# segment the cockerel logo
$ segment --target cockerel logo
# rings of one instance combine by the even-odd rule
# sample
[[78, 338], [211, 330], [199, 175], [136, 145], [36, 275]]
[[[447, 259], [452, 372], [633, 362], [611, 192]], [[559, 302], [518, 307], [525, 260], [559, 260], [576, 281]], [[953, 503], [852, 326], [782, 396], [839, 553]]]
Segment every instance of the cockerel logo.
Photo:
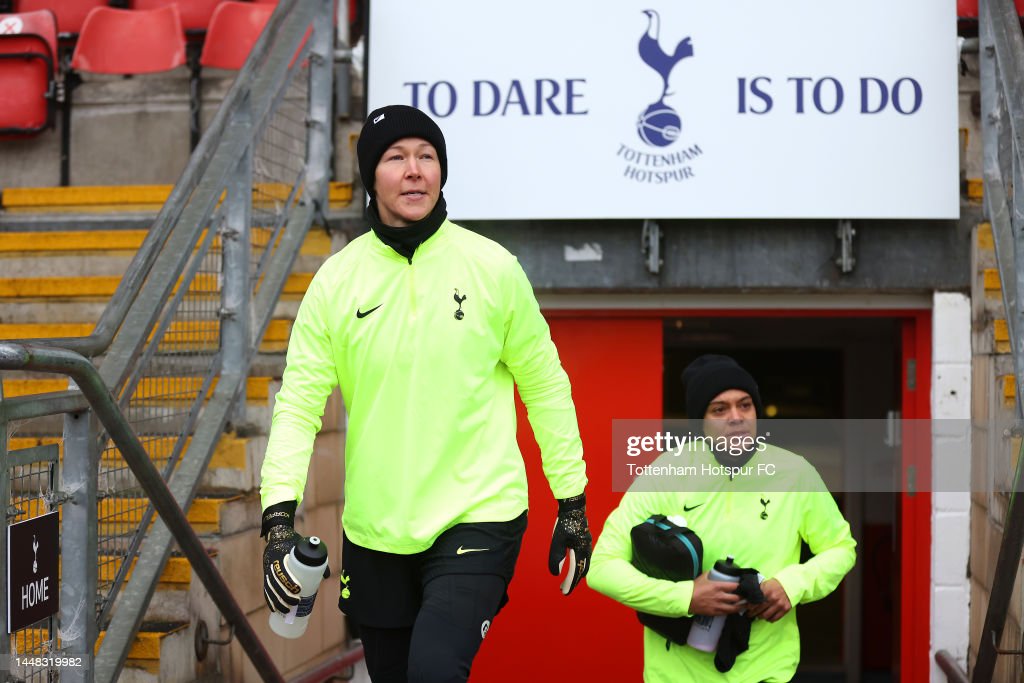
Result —
[[668, 146], [677, 140], [681, 132], [681, 119], [675, 110], [665, 104], [664, 100], [669, 94], [669, 81], [672, 71], [679, 62], [694, 55], [692, 43], [689, 36], [680, 41], [670, 55], [660, 45], [660, 16], [655, 10], [649, 9], [643, 11], [648, 18], [648, 28], [639, 40], [638, 49], [641, 59], [662, 78], [662, 92], [657, 101], [649, 105], [640, 115], [637, 122], [637, 131], [641, 139], [649, 145], [659, 147]]

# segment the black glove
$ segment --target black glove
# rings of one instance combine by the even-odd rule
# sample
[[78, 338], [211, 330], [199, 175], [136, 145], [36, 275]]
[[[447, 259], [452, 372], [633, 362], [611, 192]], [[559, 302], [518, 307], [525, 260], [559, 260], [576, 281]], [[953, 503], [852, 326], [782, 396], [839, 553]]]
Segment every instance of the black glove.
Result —
[[294, 529], [294, 516], [297, 505], [297, 501], [288, 501], [272, 505], [263, 512], [261, 534], [268, 540], [263, 555], [265, 600], [271, 612], [288, 613], [292, 607], [299, 603], [300, 584], [287, 570], [284, 559], [302, 538]]
[[[716, 650], [714, 661], [717, 671], [724, 673], [731, 669], [739, 655], [748, 650], [752, 621], [743, 612], [727, 616]], [[755, 568], [742, 568], [740, 572], [739, 582], [735, 592], [750, 604], [760, 604], [765, 601], [765, 597], [760, 587], [759, 574]]]
[[724, 673], [732, 668], [738, 656], [748, 649], [752, 620], [741, 613], [727, 615], [718, 643], [714, 659], [715, 666], [718, 671]]
[[587, 573], [592, 551], [592, 539], [585, 511], [585, 493], [570, 498], [558, 500], [558, 517], [554, 527], [549, 554], [548, 567], [551, 575], [559, 576], [564, 563], [567, 549], [570, 565], [566, 578], [562, 581], [560, 588], [563, 594], [569, 595]]

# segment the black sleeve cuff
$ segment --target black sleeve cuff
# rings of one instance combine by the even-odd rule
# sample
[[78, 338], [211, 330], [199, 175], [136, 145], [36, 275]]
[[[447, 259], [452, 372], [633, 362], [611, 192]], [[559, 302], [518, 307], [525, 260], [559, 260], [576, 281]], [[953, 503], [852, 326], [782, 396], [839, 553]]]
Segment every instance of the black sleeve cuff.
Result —
[[261, 529], [261, 537], [265, 537], [271, 528], [275, 526], [283, 525], [294, 529], [294, 522], [295, 512], [297, 508], [297, 501], [286, 501], [269, 506], [264, 512], [263, 510]]
[[558, 506], [559, 514], [585, 508], [586, 502], [585, 493], [578, 494], [579, 495], [563, 499], [558, 499]]

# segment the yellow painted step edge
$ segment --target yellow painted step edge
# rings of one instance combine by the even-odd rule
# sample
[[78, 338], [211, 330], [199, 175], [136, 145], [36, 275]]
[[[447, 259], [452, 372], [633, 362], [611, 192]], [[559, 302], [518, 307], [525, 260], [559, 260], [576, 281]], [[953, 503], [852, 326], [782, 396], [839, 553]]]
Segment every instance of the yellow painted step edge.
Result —
[[996, 353], [1008, 353], [1011, 351], [1007, 320], [1003, 319], [997, 319], [993, 321], [993, 339]]
[[985, 291], [996, 292], [1001, 291], [1001, 284], [998, 270], [993, 268], [986, 268], [983, 272], [983, 283]]
[[[38, 339], [60, 337], [85, 337], [92, 333], [95, 327], [93, 323], [46, 323], [4, 324], [0, 323], [0, 339], [5, 340]], [[193, 321], [188, 323], [172, 323], [168, 329], [168, 335], [194, 333], [214, 335], [219, 327], [218, 321]], [[275, 319], [269, 323], [262, 342], [285, 342], [290, 338], [291, 320]]]
[[[121, 278], [117, 276], [88, 276], [80, 277], [6, 278], [0, 278], [0, 298], [39, 298], [60, 297], [69, 298], [92, 297], [108, 297], [114, 294]], [[282, 294], [289, 295], [304, 294], [313, 277], [313, 273], [294, 273], [288, 276]], [[191, 288], [195, 295], [208, 295], [219, 291], [214, 274], [208, 274], [204, 277], [196, 277]]]
[[[98, 520], [100, 525], [138, 525], [149, 505], [148, 498], [130, 498], [108, 497], [99, 501], [97, 505]], [[194, 499], [187, 513], [187, 519], [191, 525], [203, 525], [207, 527], [214, 527], [220, 523], [220, 512], [225, 504], [238, 500], [242, 496], [219, 498], [198, 498]], [[10, 504], [20, 510], [19, 516], [24, 515], [30, 519], [47, 513], [51, 510], [45, 500], [38, 497], [20, 500], [15, 497]], [[58, 509], [59, 516], [62, 520], [63, 506]]]
[[990, 223], [986, 222], [979, 223], [976, 235], [978, 249], [990, 250], [994, 250], [994, 237]]
[[71, 205], [80, 206], [114, 205], [123, 204], [163, 204], [167, 199], [173, 187], [172, 185], [129, 185], [125, 186], [84, 186], [62, 187], [20, 188], [4, 188], [1, 204], [4, 209], [17, 208], [34, 208]]
[[[62, 187], [20, 188], [8, 188], [3, 191], [0, 206], [5, 209], [42, 208], [72, 206], [109, 206], [150, 204], [161, 205], [166, 202], [173, 188], [173, 185], [125, 185], [121, 186], [84, 186]], [[350, 183], [330, 182], [328, 190], [328, 201], [334, 203], [350, 202], [352, 195], [352, 187]], [[255, 184], [254, 191], [258, 194], [271, 194], [264, 186], [274, 184]]]
[[983, 199], [984, 193], [984, 183], [982, 178], [969, 178], [967, 181], [967, 195], [969, 199], [975, 200], [979, 200]]
[[[159, 578], [160, 583], [176, 585], [187, 585], [191, 583], [192, 569], [187, 557], [173, 556], [168, 559]], [[112, 556], [100, 556], [98, 566], [98, 580], [102, 582], [113, 581], [121, 565], [123, 558]], [[130, 577], [138, 559], [133, 559], [132, 564], [127, 576]]]
[[994, 340], [998, 342], [1009, 342], [1009, 338], [1008, 325], [1006, 319], [995, 319], [993, 325], [993, 330]]
[[[194, 395], [202, 386], [202, 379], [195, 377], [173, 377], [171, 378], [145, 378], [140, 382], [135, 394], [135, 398], [151, 398], [157, 401], [172, 387], [175, 401], [185, 398], [184, 394]], [[13, 379], [2, 379], [5, 399], [41, 393], [59, 392], [67, 390], [68, 380], [59, 378]], [[246, 384], [247, 398], [252, 401], [265, 401], [269, 396], [270, 377], [249, 377]], [[214, 387], [217, 381], [215, 377]]]
[[[76, 252], [81, 251], [136, 251], [142, 244], [148, 231], [144, 230], [106, 230], [100, 231], [11, 232], [0, 232], [0, 253]], [[299, 252], [304, 255], [313, 255], [326, 256], [331, 254], [331, 238], [322, 230], [310, 230], [307, 235]], [[270, 230], [261, 230], [269, 237]], [[214, 239], [215, 248], [218, 240]]]
[[347, 204], [351, 202], [353, 195], [351, 183], [337, 182], [330, 182], [328, 190], [328, 202], [332, 204]]
[[[244, 469], [246, 464], [247, 439], [226, 435], [219, 440], [209, 464], [209, 469]], [[53, 444], [57, 444], [62, 456], [63, 442], [62, 437], [13, 437], [8, 442], [8, 450], [12, 451]], [[153, 458], [166, 458], [170, 453], [176, 440], [174, 437], [149, 438], [143, 437], [143, 444]], [[112, 461], [121, 459], [120, 452], [115, 448], [106, 448], [101, 455], [102, 461]], [[185, 449], [190, 441], [186, 440]]]
[[[149, 504], [148, 499], [143, 498], [135, 499], [129, 499], [109, 497], [98, 502], [97, 512], [100, 523], [111, 523], [116, 522], [125, 524], [138, 523]], [[187, 519], [192, 524], [217, 524], [220, 519], [220, 511], [225, 504], [240, 499], [241, 496], [220, 498], [198, 498], [194, 499], [187, 513]]]
[[[128, 653], [128, 660], [144, 661], [159, 660], [160, 652], [160, 642], [163, 638], [187, 628], [187, 624], [182, 623], [162, 632], [151, 632], [143, 631], [137, 634]], [[49, 639], [47, 632], [41, 629], [25, 629], [10, 635], [11, 645], [21, 652], [30, 652], [37, 651]], [[98, 652], [106, 631], [101, 631], [98, 637], [94, 651]], [[143, 665], [149, 670], [149, 665]]]
[[[159, 632], [150, 632], [142, 631], [137, 634], [128, 653], [128, 660], [160, 660], [160, 641], [170, 635], [186, 628], [188, 624], [182, 624], [167, 631]], [[106, 632], [102, 631], [97, 639], [96, 650], [98, 652]]]

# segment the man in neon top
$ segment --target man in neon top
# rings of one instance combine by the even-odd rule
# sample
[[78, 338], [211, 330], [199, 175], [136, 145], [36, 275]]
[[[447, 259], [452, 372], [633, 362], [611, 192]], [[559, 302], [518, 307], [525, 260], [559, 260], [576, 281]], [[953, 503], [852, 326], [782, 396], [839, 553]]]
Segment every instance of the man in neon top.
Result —
[[592, 543], [585, 514], [585, 466], [570, 386], [531, 287], [515, 257], [496, 243], [448, 221], [442, 189], [447, 176], [447, 154], [442, 130], [424, 113], [411, 107], [393, 104], [370, 113], [357, 144], [360, 174], [371, 199], [367, 212], [370, 229], [328, 260], [314, 277], [296, 316], [262, 472], [263, 533], [269, 538], [264, 558], [266, 598], [271, 610], [284, 611], [297, 602], [297, 589], [281, 561], [299, 537], [291, 523], [305, 484], [311, 450], [329, 392], [339, 385], [349, 417], [345, 454], [345, 500], [341, 608], [360, 630], [373, 683], [466, 680], [474, 657], [495, 615], [504, 604], [526, 524], [527, 488], [524, 464], [517, 443], [513, 387], [517, 385], [541, 450], [544, 471], [559, 508], [548, 566], [557, 575], [568, 553], [570, 566], [561, 591], [568, 595], [587, 572]]
[[[721, 641], [719, 652], [703, 652], [689, 645], [675, 643], [644, 627], [644, 682], [651, 683], [678, 681], [783, 682], [792, 679], [800, 659], [799, 632], [793, 606], [823, 598], [834, 590], [855, 562], [855, 544], [848, 525], [815, 469], [803, 458], [758, 440], [757, 419], [763, 412], [758, 387], [752, 376], [728, 356], [704, 355], [692, 362], [684, 373], [687, 417], [702, 426], [701, 438], [661, 456], [657, 462], [698, 469], [674, 471], [715, 472], [693, 484], [668, 477], [638, 478], [608, 519], [596, 546], [588, 584], [594, 589], [638, 611], [664, 617], [733, 615], [744, 609], [753, 622], [735, 622], [749, 628], [748, 649], [724, 658]], [[649, 577], [633, 566], [630, 530], [656, 514], [682, 517], [703, 543], [703, 572], [693, 581], [667, 581]], [[709, 580], [708, 569], [729, 555], [741, 566], [756, 569], [766, 578], [759, 584], [766, 601], [756, 605], [742, 605], [734, 583]], [[806, 541], [815, 557], [800, 563], [801, 541]]]

